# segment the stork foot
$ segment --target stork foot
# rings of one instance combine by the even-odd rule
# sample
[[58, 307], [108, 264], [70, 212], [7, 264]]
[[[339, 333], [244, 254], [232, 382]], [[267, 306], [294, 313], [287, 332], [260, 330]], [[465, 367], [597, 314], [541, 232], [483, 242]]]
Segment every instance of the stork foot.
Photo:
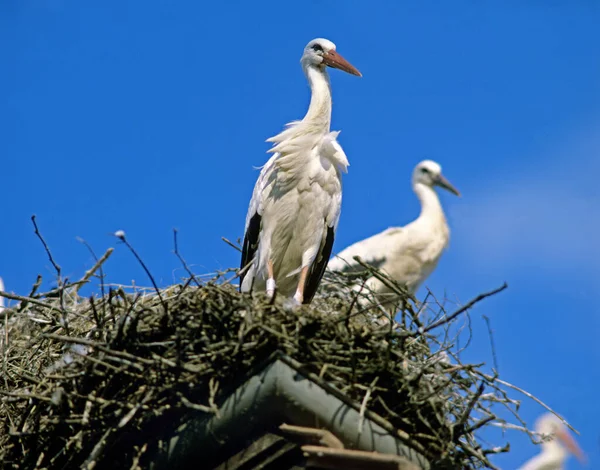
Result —
[[276, 286], [275, 281], [273, 278], [269, 278], [266, 282], [266, 294], [269, 300], [273, 298], [275, 291]]
[[300, 305], [303, 303], [303, 294], [299, 291], [297, 291], [294, 296], [293, 299], [295, 301]]
[[298, 310], [302, 304], [294, 297], [295, 298], [287, 299], [284, 301], [283, 306], [284, 310], [291, 312]]

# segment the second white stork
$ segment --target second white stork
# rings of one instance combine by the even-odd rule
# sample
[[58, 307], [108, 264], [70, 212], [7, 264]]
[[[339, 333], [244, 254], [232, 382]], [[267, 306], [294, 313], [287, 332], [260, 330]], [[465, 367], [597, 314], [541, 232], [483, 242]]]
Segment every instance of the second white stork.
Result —
[[[359, 271], [363, 269], [353, 258], [358, 255], [366, 263], [382, 270], [399, 283], [406, 286], [410, 293], [414, 293], [436, 267], [441, 256], [449, 241], [450, 232], [440, 200], [434, 188], [441, 187], [458, 196], [459, 192], [442, 174], [441, 166], [434, 161], [424, 160], [415, 167], [412, 176], [412, 186], [421, 204], [421, 212], [418, 218], [404, 227], [391, 227], [384, 231], [351, 245], [329, 261], [328, 270], [346, 272]], [[398, 306], [397, 295], [386, 284], [372, 276], [366, 282], [366, 288], [376, 296], [376, 300], [389, 312]]]
[[304, 49], [301, 64], [310, 86], [312, 94], [308, 110], [303, 120], [290, 123], [283, 132], [267, 140], [275, 144], [270, 151], [274, 154], [263, 167], [255, 186], [247, 215], [241, 261], [240, 290], [245, 293], [254, 290], [265, 290], [270, 297], [275, 290], [287, 297], [292, 297], [296, 304], [309, 303], [316, 292], [330, 255], [341, 208], [341, 174], [347, 172], [348, 160], [342, 148], [336, 139], [339, 132], [330, 132], [332, 103], [330, 83], [326, 66], [336, 68], [361, 77], [360, 72], [336, 52], [336, 45], [325, 38], [311, 40]]
[[564, 463], [570, 453], [576, 456], [582, 463], [586, 462], [585, 456], [573, 438], [569, 433], [565, 425], [553, 413], [546, 413], [536, 420], [535, 431], [544, 439], [541, 444], [542, 448], [542, 452], [521, 466], [518, 470], [562, 470], [564, 467]]

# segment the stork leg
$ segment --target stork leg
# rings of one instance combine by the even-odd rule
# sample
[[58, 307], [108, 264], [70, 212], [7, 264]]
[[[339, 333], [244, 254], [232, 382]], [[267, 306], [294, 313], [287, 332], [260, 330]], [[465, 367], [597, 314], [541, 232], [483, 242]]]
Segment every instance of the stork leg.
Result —
[[298, 304], [302, 304], [304, 299], [304, 292], [306, 280], [308, 274], [309, 266], [305, 266], [307, 267], [302, 268], [296, 292], [293, 298]]
[[268, 273], [268, 277], [266, 281], [266, 292], [267, 296], [269, 299], [273, 297], [275, 291], [276, 285], [274, 277], [274, 272], [273, 263], [269, 258], [267, 268]]

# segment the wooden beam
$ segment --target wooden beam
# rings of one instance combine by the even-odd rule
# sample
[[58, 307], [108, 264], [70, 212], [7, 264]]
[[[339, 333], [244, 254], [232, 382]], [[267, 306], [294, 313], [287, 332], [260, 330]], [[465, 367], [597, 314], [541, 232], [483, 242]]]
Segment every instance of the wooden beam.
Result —
[[323, 429], [300, 426], [291, 425], [283, 423], [279, 428], [287, 437], [300, 441], [304, 443], [313, 444], [331, 448], [343, 449], [344, 447], [343, 443], [334, 435], [330, 431]]
[[279, 449], [284, 444], [285, 440], [283, 438], [273, 434], [266, 434], [252, 443], [241, 451], [229, 458], [213, 469], [216, 470], [235, 470], [243, 466], [253, 459], [262, 454], [268, 455], [273, 452], [274, 448]]
[[405, 458], [396, 455], [345, 449], [334, 449], [326, 447], [316, 446], [302, 446], [302, 450], [308, 459], [307, 467], [338, 470], [423, 470]]

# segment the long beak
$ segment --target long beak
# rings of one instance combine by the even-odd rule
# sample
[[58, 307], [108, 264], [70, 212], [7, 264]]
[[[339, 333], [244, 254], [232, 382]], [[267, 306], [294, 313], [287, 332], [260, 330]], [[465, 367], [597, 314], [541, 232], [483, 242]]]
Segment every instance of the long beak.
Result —
[[332, 50], [323, 54], [323, 63], [329, 67], [336, 68], [357, 76], [362, 77], [362, 74], [358, 70], [339, 54], [334, 50]]
[[556, 433], [556, 436], [565, 446], [580, 462], [585, 464], [587, 460], [583, 452], [569, 432], [565, 430], [561, 430]]
[[442, 175], [440, 174], [436, 179], [435, 183], [436, 185], [441, 187], [460, 197], [461, 195], [459, 191]]

